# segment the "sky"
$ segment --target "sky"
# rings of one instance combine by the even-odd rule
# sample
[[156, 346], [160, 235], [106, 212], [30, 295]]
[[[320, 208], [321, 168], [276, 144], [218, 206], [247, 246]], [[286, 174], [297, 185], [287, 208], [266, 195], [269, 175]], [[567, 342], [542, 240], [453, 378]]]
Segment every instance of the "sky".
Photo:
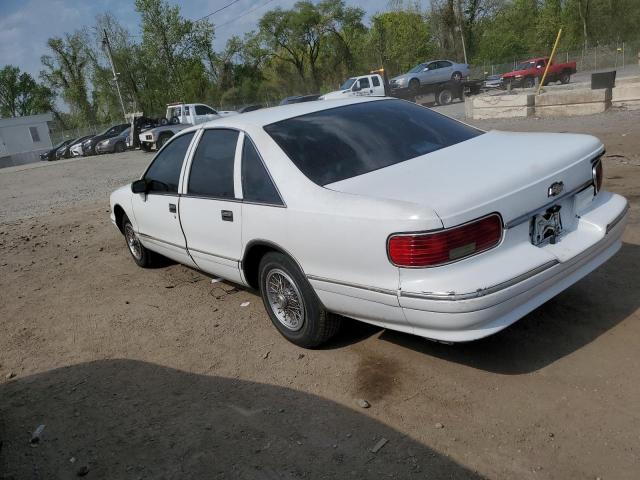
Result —
[[[31, 74], [37, 79], [41, 68], [40, 57], [47, 53], [46, 41], [51, 37], [60, 36], [86, 26], [94, 26], [96, 15], [108, 11], [115, 15], [121, 23], [133, 34], [139, 34], [139, 17], [134, 8], [134, 0], [0, 0], [0, 68], [7, 64], [15, 65]], [[239, 35], [257, 28], [258, 21], [265, 12], [276, 7], [290, 8], [296, 0], [240, 0], [209, 18], [216, 26], [215, 50], [221, 50], [229, 37], [235, 34]], [[230, 3], [233, 0], [169, 0], [169, 3], [180, 5], [182, 16], [191, 19], [198, 19]], [[376, 13], [387, 9], [388, 0], [346, 0], [347, 4], [364, 8], [367, 18]]]

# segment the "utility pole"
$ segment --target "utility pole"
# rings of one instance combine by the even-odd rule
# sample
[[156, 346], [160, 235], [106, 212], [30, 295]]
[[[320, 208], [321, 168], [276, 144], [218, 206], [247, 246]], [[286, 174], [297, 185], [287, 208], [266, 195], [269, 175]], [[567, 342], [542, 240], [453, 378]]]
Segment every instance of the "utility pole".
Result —
[[126, 112], [118, 81], [118, 75], [116, 72], [112, 56], [111, 46], [109, 40], [106, 29], [104, 29], [103, 32], [104, 34], [102, 42], [103, 48], [105, 48], [109, 59], [113, 75], [113, 79], [115, 83], [117, 91], [123, 114], [126, 121]]

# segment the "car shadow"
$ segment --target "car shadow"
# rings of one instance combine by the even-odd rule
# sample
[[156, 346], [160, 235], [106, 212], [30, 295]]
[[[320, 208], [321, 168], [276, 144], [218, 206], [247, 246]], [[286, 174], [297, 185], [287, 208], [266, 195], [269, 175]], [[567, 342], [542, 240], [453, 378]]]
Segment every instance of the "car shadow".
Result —
[[[359, 411], [311, 394], [276, 386], [235, 379], [189, 373], [154, 364], [131, 360], [103, 360], [61, 368], [0, 384], [0, 471], [3, 479], [46, 478], [69, 478], [86, 475], [92, 479], [183, 478], [284, 479], [303, 478], [426, 478], [478, 479], [482, 477], [441, 454], [380, 422]], [[32, 443], [32, 434], [41, 425], [45, 425], [38, 442]], [[377, 444], [380, 448], [375, 453], [371, 451]]]
[[449, 361], [492, 372], [511, 375], [529, 373], [540, 369], [592, 342], [621, 322], [640, 307], [640, 286], [636, 280], [640, 267], [640, 246], [623, 242], [621, 250], [610, 260], [588, 276], [506, 329], [492, 336], [474, 342], [446, 345], [428, 341], [418, 337], [387, 330], [379, 338], [403, 347]]

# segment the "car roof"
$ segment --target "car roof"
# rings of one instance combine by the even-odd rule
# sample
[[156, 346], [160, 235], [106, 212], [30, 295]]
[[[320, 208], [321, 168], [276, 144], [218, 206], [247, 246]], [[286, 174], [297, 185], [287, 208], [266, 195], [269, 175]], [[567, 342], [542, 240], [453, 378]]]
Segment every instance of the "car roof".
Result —
[[185, 129], [184, 132], [193, 131], [203, 128], [219, 126], [242, 129], [247, 126], [260, 127], [288, 119], [320, 111], [348, 105], [376, 101], [385, 100], [402, 101], [388, 97], [374, 97], [376, 98], [350, 97], [352, 98], [337, 100], [321, 100], [291, 104], [266, 108], [241, 114], [223, 117]]

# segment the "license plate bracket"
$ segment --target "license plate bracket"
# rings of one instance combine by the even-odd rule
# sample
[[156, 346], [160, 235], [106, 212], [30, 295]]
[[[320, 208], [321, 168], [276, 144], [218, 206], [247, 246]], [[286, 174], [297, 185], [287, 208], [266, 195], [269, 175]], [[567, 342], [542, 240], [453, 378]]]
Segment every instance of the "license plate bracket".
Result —
[[563, 229], [561, 214], [560, 215], [561, 205], [554, 205], [546, 210], [545, 212], [533, 216], [531, 221], [530, 232], [531, 244], [538, 246], [543, 245], [548, 243], [555, 244]]

